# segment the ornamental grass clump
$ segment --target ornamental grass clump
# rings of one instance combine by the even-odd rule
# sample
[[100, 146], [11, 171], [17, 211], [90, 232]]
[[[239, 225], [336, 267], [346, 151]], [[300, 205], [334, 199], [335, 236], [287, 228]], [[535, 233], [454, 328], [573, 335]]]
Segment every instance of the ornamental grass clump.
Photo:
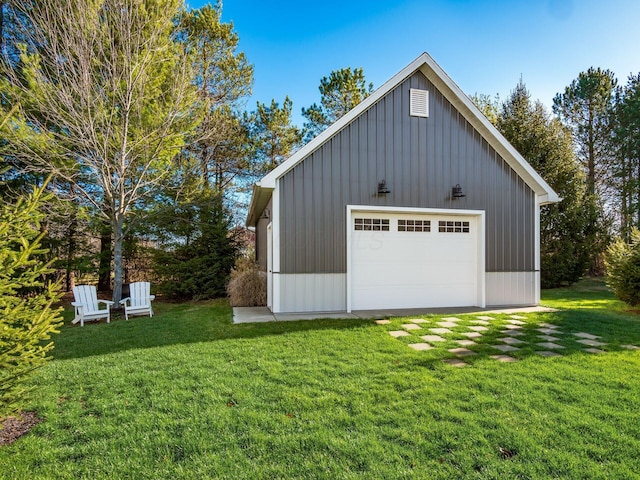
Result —
[[605, 259], [607, 271], [607, 284], [613, 291], [617, 298], [632, 306], [640, 305], [640, 230], [634, 229], [631, 233], [630, 242], [628, 243], [620, 239], [611, 244], [606, 253]]
[[53, 271], [41, 256], [47, 252], [39, 246], [43, 235], [40, 231], [40, 222], [44, 216], [38, 209], [44, 200], [42, 187], [12, 204], [4, 202], [0, 207], [0, 418], [20, 410], [26, 404], [30, 390], [27, 385], [29, 375], [48, 360], [47, 353], [52, 349], [51, 334], [58, 333], [58, 328], [61, 324], [60, 309], [53, 308], [53, 303], [59, 300], [59, 285], [44, 281], [45, 277]]
[[260, 270], [257, 264], [245, 258], [240, 258], [231, 274], [227, 290], [231, 306], [266, 306], [267, 284], [266, 272]]

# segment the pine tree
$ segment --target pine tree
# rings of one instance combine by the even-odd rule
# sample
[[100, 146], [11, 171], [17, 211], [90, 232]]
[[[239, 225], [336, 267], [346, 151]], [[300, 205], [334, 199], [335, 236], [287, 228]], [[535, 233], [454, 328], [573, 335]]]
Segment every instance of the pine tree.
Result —
[[577, 155], [583, 166], [586, 176], [586, 194], [588, 198], [585, 204], [584, 216], [587, 220], [587, 226], [584, 233], [588, 239], [590, 256], [590, 270], [594, 275], [602, 272], [602, 255], [609, 241], [610, 221], [606, 218], [604, 206], [607, 201], [607, 189], [609, 185], [613, 152], [611, 139], [612, 131], [612, 115], [614, 104], [614, 94], [617, 82], [613, 73], [608, 70], [591, 68], [582, 73], [562, 92], [554, 98], [553, 110], [572, 133], [577, 149]]
[[24, 406], [30, 391], [25, 382], [31, 373], [47, 361], [47, 355], [53, 347], [50, 335], [57, 333], [61, 323], [60, 310], [53, 307], [54, 302], [59, 300], [59, 286], [43, 280], [52, 270], [42, 257], [47, 252], [39, 246], [43, 235], [40, 231], [40, 224], [44, 216], [39, 209], [48, 198], [43, 197], [43, 187], [12, 203], [3, 203], [0, 207], [0, 418]]
[[302, 131], [291, 123], [293, 103], [287, 95], [281, 108], [274, 99], [269, 106], [258, 102], [256, 111], [246, 116], [245, 120], [249, 126], [250, 133], [254, 151], [255, 162], [259, 173], [265, 173], [275, 168], [294, 152], [301, 145], [303, 137]]
[[343, 68], [336, 71], [332, 71], [330, 75], [321, 79], [319, 88], [321, 96], [320, 106], [314, 103], [308, 109], [302, 108], [302, 114], [307, 120], [304, 126], [306, 132], [305, 137], [307, 141], [312, 139], [370, 95], [373, 89], [372, 82], [367, 85], [362, 68]]
[[502, 105], [497, 121], [497, 126], [500, 131], [562, 198], [561, 202], [542, 207], [540, 219], [541, 229], [541, 283], [544, 288], [554, 287], [575, 282], [585, 271], [588, 261], [588, 244], [585, 240], [585, 221], [583, 213], [588, 197], [585, 197], [584, 176], [574, 153], [571, 136], [558, 120], [550, 117], [540, 102], [533, 103], [522, 80]]

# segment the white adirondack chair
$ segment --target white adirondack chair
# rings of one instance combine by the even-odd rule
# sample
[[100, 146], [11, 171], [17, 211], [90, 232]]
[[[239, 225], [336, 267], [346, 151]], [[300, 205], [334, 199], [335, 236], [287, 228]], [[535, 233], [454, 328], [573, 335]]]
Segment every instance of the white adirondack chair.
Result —
[[148, 315], [153, 318], [153, 313], [151, 301], [155, 299], [155, 295], [150, 295], [150, 282], [135, 282], [130, 284], [130, 296], [125, 298], [120, 301], [120, 304], [124, 305], [125, 311], [125, 317], [127, 321], [129, 315]]
[[[72, 323], [80, 323], [83, 327], [85, 321], [96, 320], [103, 318], [107, 318], [107, 323], [110, 323], [110, 308], [114, 302], [106, 300], [102, 300], [97, 298], [96, 286], [80, 285], [73, 288], [74, 300], [72, 303], [75, 309], [75, 317]], [[104, 303], [106, 308], [101, 309], [98, 303]]]

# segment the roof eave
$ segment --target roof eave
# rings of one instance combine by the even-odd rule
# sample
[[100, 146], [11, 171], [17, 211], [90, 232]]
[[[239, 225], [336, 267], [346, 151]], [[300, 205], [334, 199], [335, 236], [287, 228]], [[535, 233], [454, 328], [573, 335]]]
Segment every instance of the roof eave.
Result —
[[269, 201], [272, 195], [274, 188], [264, 187], [260, 181], [259, 183], [254, 184], [252, 193], [251, 202], [248, 211], [247, 218], [245, 224], [248, 227], [255, 227], [258, 221]]

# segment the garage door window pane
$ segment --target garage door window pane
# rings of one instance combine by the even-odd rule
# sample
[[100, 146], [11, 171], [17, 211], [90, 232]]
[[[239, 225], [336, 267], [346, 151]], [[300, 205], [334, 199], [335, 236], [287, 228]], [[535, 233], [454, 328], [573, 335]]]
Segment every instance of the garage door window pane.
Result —
[[398, 222], [398, 231], [403, 232], [430, 232], [431, 228], [429, 220], [408, 220], [399, 219]]
[[470, 233], [470, 226], [468, 221], [438, 221], [438, 231], [444, 233]]
[[354, 218], [354, 230], [367, 231], [389, 231], [389, 226], [390, 224], [389, 219], [382, 219], [360, 218]]

